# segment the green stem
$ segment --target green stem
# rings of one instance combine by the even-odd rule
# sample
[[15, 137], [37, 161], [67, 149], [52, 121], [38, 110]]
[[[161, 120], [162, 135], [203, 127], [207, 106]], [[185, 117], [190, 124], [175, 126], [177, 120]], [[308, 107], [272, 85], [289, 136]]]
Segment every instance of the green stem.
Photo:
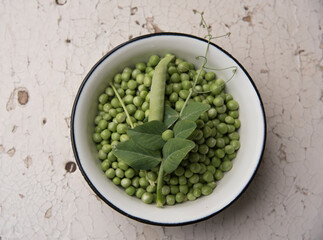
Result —
[[162, 195], [163, 178], [164, 171], [162, 165], [163, 164], [161, 164], [159, 169], [157, 185], [157, 196], [156, 201], [157, 207], [161, 207], [163, 206]]
[[124, 105], [123, 101], [118, 93], [116, 89], [112, 83], [110, 83], [110, 85], [112, 88], [114, 92], [121, 104], [125, 113], [126, 113], [127, 118], [129, 119], [129, 123], [132, 129], [133, 127], [134, 129], [134, 125], [128, 112], [125, 105]]

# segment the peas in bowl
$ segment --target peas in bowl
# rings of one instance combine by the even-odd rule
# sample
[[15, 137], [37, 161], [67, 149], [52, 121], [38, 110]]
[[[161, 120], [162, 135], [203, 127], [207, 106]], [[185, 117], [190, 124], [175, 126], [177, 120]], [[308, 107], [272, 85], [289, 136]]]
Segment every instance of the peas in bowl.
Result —
[[232, 71], [216, 71], [200, 69], [202, 59], [197, 59], [206, 49], [207, 41], [191, 35], [172, 33], [161, 33], [137, 37], [117, 47], [104, 56], [91, 70], [82, 83], [74, 103], [71, 122], [71, 138], [76, 161], [84, 177], [96, 194], [109, 205], [124, 215], [143, 222], [160, 225], [181, 225], [196, 222], [212, 216], [227, 207], [244, 191], [256, 172], [264, 149], [266, 124], [262, 103], [254, 83], [242, 66], [229, 54], [214, 44], [210, 44], [207, 56], [207, 65], [216, 68], [235, 67], [236, 71], [232, 79]]

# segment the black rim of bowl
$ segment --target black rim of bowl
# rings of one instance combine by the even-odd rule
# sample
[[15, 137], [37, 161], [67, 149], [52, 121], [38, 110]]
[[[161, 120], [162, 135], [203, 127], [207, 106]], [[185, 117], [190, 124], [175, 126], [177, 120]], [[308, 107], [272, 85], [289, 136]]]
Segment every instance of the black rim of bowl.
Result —
[[121, 209], [114, 205], [105, 198], [96, 188], [88, 177], [85, 170], [83, 168], [79, 158], [77, 148], [75, 143], [74, 126], [74, 120], [76, 108], [80, 96], [85, 85], [87, 81], [91, 75], [100, 64], [108, 57], [113, 53], [124, 46], [136, 41], [152, 37], [161, 36], [178, 36], [196, 39], [207, 43], [207, 40], [196, 36], [182, 33], [162, 32], [163, 33], [158, 33], [143, 35], [132, 39], [119, 45], [104, 55], [91, 69], [82, 82], [80, 86], [76, 96], [74, 102], [71, 115], [71, 129], [70, 127], [71, 141], [73, 151], [77, 164], [83, 176], [91, 188], [104, 202], [117, 211], [122, 214], [130, 218], [138, 221], [144, 223], [153, 225], [164, 226], [181, 226], [196, 223], [210, 218], [221, 212], [228, 207], [242, 195], [246, 190], [252, 181], [259, 167], [262, 160], [265, 148], [266, 138], [266, 133], [267, 129], [265, 112], [263, 103], [258, 90], [254, 82], [249, 74], [239, 62], [225, 50], [213, 43], [209, 43], [213, 46], [224, 53], [234, 61], [244, 72], [247, 76], [253, 87], [257, 95], [260, 102], [264, 121], [264, 136], [261, 154], [257, 165], [252, 175], [247, 183], [239, 194], [229, 203], [223, 208], [205, 217], [190, 221], [174, 223], [164, 223], [156, 222], [148, 220], [135, 216], [129, 214], [125, 212]]

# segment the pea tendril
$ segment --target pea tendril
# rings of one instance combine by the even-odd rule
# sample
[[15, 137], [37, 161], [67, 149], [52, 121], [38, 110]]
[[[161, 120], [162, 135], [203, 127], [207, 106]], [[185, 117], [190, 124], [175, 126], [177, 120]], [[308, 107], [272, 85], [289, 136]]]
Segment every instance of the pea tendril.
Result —
[[[192, 88], [189, 90], [189, 94], [184, 103], [179, 115], [182, 116], [183, 112], [183, 111], [188, 103], [188, 102], [192, 95], [195, 90], [195, 89], [197, 82], [201, 75], [203, 69], [218, 70], [216, 71], [226, 70], [232, 68], [233, 68], [233, 74], [226, 83], [230, 81], [233, 77], [237, 71], [237, 67], [235, 66], [228, 67], [226, 68], [218, 69], [207, 67], [206, 68], [207, 60], [207, 55], [208, 53], [211, 40], [224, 37], [228, 37], [232, 34], [229, 32], [227, 33], [222, 35], [213, 37], [210, 30], [211, 29], [206, 22], [204, 18], [204, 12], [200, 12], [196, 10], [193, 10], [194, 14], [199, 13], [201, 17], [201, 24], [204, 29], [205, 27], [207, 31], [207, 35], [203, 38], [207, 39], [207, 45], [206, 50], [204, 56], [197, 56], [196, 59], [202, 58], [203, 60], [202, 64], [194, 81], [193, 84]], [[207, 93], [211, 91], [206, 91], [208, 92], [196, 92], [198, 93]]]

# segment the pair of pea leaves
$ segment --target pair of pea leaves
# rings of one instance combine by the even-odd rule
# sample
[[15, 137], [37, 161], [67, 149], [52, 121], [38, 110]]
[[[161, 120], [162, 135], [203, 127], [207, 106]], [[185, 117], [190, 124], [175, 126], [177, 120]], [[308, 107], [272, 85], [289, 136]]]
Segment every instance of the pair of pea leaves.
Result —
[[[133, 168], [139, 170], [147, 170], [155, 167], [160, 163], [166, 173], [170, 173], [174, 171], [188, 153], [195, 147], [195, 143], [192, 141], [187, 139], [197, 127], [195, 122], [201, 114], [209, 109], [210, 105], [198, 102], [189, 102], [183, 110], [181, 117], [178, 112], [168, 106], [165, 107], [164, 116], [164, 121], [153, 121], [145, 123], [132, 129], [128, 129], [127, 133], [130, 138], [130, 140], [117, 144], [113, 151], [114, 155], [126, 163]], [[173, 126], [174, 137], [165, 142], [162, 138], [162, 133], [173, 125], [175, 123], [174, 128]]]

